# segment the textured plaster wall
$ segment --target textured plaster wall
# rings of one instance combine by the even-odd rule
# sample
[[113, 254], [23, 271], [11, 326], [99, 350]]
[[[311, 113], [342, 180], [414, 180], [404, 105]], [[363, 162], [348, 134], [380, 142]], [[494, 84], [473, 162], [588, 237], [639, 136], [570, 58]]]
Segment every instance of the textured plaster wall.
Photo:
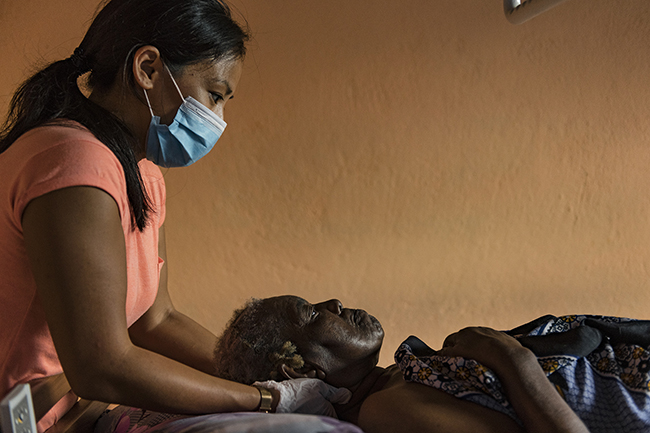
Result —
[[[346, 305], [365, 308], [382, 320], [387, 332], [381, 364], [391, 363], [392, 351], [407, 334], [417, 334], [437, 347], [446, 334], [473, 323], [508, 328], [543, 314], [590, 313], [650, 318], [650, 198], [650, 84], [650, 3], [645, 0], [572, 0], [521, 26], [510, 25], [502, 15], [500, 0], [431, 1], [339, 0], [320, 2], [297, 0], [236, 0], [235, 6], [247, 18], [254, 36], [236, 98], [226, 107], [227, 132], [208, 157], [189, 168], [167, 170], [168, 201], [167, 232], [171, 292], [177, 307], [218, 333], [234, 309], [249, 298], [291, 293], [316, 301], [337, 297]], [[0, 108], [5, 108], [13, 88], [29, 72], [34, 61], [68, 56], [80, 40], [95, 7], [95, 0], [29, 1], [0, 0]]]

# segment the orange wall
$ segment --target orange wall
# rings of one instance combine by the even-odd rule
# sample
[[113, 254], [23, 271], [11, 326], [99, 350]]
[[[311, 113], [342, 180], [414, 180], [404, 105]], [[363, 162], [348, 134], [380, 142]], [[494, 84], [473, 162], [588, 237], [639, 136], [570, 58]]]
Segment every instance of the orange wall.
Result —
[[[501, 12], [501, 0], [412, 1], [367, 1], [237, 0], [234, 4], [248, 20], [254, 35], [240, 88], [227, 109], [228, 131], [210, 155], [190, 168], [166, 170], [168, 190], [167, 234], [171, 292], [177, 307], [218, 333], [234, 309], [249, 297], [293, 293], [314, 301], [337, 297], [347, 305], [366, 308], [383, 322], [387, 331], [382, 364], [391, 362], [393, 348], [411, 332], [438, 346], [446, 334], [473, 323], [508, 328], [543, 314], [592, 313], [649, 318], [650, 292], [650, 93], [649, 78], [650, 3], [646, 0], [572, 0], [521, 26], [510, 25]], [[5, 108], [14, 86], [31, 70], [34, 60], [66, 57], [79, 43], [97, 0], [0, 1], [0, 108]]]

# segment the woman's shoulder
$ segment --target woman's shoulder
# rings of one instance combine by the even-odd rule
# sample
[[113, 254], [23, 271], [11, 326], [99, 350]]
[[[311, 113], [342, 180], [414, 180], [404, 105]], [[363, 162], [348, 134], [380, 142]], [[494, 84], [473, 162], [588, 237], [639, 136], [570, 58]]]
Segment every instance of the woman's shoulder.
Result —
[[78, 167], [91, 166], [101, 167], [106, 170], [122, 172], [121, 164], [113, 152], [100, 141], [86, 128], [78, 123], [70, 121], [58, 121], [34, 128], [24, 133], [4, 151], [0, 155], [0, 165], [2, 177], [6, 179], [15, 176], [19, 176], [26, 171], [55, 169], [59, 171], [64, 170], [74, 170]]
[[113, 173], [117, 177], [123, 177], [123, 169], [115, 154], [92, 134], [88, 129], [78, 123], [70, 121], [57, 121], [57, 122], [41, 126], [28, 131], [21, 136], [5, 151], [0, 156], [0, 166], [3, 176], [8, 180], [13, 177], [20, 178], [46, 172], [50, 175], [68, 175], [73, 174], [77, 177], [83, 174], [105, 176], [109, 173]]
[[7, 151], [25, 154], [35, 154], [57, 148], [68, 152], [76, 150], [79, 154], [85, 152], [112, 155], [112, 152], [100, 141], [94, 136], [92, 132], [82, 125], [76, 122], [68, 120], [58, 120], [47, 124], [31, 129], [18, 138]]
[[122, 214], [128, 215], [128, 202], [126, 198], [126, 183], [122, 166], [116, 156], [88, 130], [79, 124], [58, 122], [30, 130], [17, 139], [9, 148], [0, 155], [0, 198], [11, 205], [11, 211], [17, 222], [28, 203], [35, 198], [55, 190], [76, 186], [89, 186], [102, 189], [114, 198], [120, 207]]

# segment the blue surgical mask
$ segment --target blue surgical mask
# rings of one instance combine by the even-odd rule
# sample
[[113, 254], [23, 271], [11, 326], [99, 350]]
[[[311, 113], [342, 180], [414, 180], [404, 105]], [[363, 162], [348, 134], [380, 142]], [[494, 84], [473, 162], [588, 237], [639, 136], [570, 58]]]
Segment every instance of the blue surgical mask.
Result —
[[226, 122], [220, 118], [213, 112], [190, 96], [184, 98], [171, 73], [167, 70], [180, 96], [183, 101], [170, 125], [160, 124], [160, 117], [154, 115], [146, 90], [144, 92], [152, 117], [147, 136], [146, 151], [146, 158], [161, 167], [184, 167], [192, 164], [209, 153], [216, 143], [226, 126]]

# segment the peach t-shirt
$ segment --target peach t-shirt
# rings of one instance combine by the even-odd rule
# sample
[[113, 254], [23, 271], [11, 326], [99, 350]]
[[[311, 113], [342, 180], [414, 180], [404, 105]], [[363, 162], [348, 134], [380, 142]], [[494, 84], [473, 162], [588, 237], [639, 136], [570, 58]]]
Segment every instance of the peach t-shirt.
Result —
[[165, 185], [160, 169], [148, 160], [140, 161], [139, 168], [153, 207], [149, 224], [143, 232], [133, 229], [123, 170], [115, 155], [86, 129], [75, 123], [59, 124], [36, 128], [26, 133], [0, 155], [0, 399], [16, 384], [63, 372], [37, 294], [24, 243], [21, 222], [22, 213], [31, 200], [52, 191], [72, 186], [91, 186], [101, 189], [111, 195], [118, 206], [126, 244], [127, 272], [127, 299], [126, 303], [127, 327], [131, 325], [147, 311], [153, 303], [157, 293], [160, 271], [164, 262], [158, 257], [158, 230], [165, 219]]

